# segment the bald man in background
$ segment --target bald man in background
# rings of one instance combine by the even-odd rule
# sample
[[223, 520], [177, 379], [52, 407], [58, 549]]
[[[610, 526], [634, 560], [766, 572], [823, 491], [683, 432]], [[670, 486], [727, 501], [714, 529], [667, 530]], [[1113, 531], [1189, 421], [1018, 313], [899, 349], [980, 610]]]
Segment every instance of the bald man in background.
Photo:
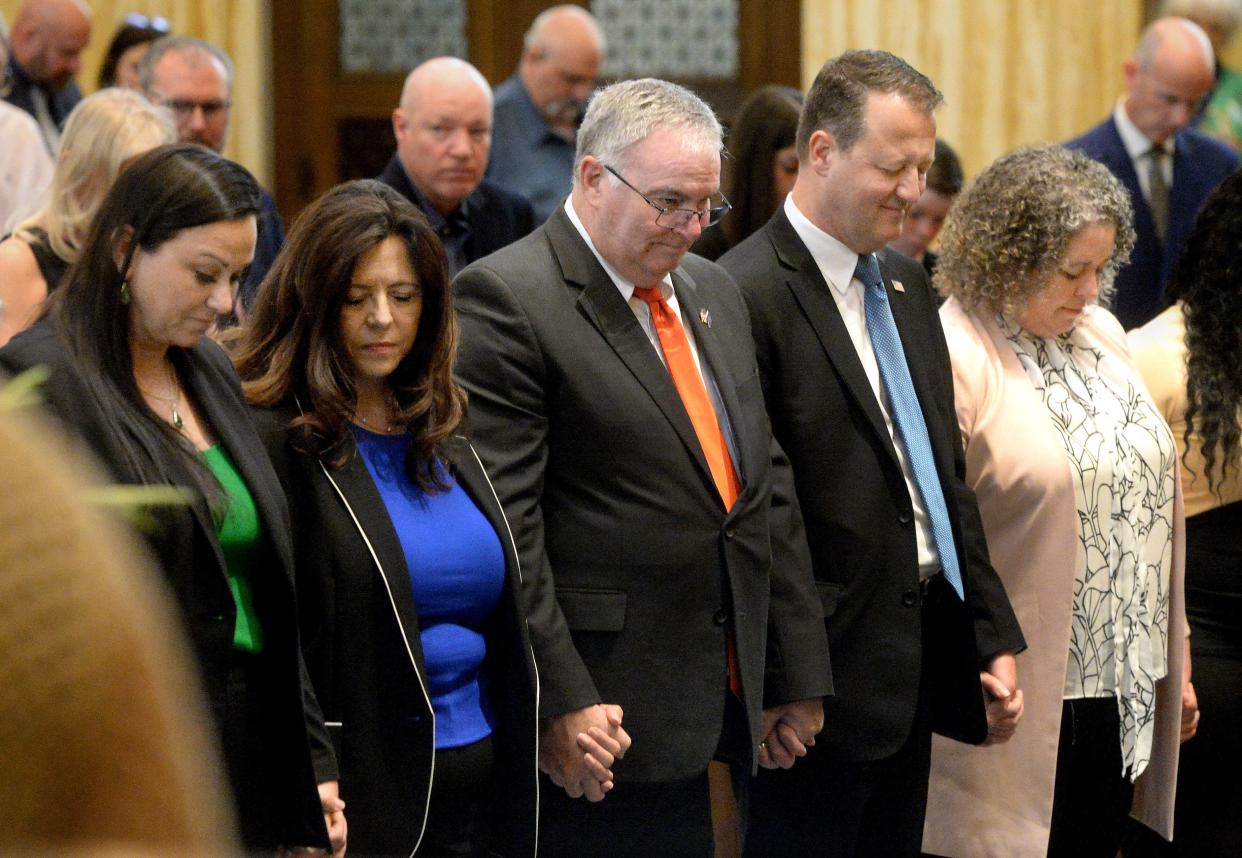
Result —
[[13, 22], [8, 67], [10, 86], [3, 99], [33, 116], [38, 123], [48, 152], [54, 155], [59, 149], [60, 133], [68, 114], [83, 96], [73, 79], [81, 69], [81, 55], [91, 36], [91, 14], [89, 6], [81, 0], [29, 0], [19, 8]]
[[1238, 155], [1231, 148], [1190, 127], [1199, 106], [1214, 83], [1215, 60], [1210, 41], [1202, 29], [1185, 18], [1165, 17], [1146, 27], [1133, 56], [1123, 63], [1126, 90], [1109, 118], [1081, 136], [1065, 144], [1104, 164], [1127, 188], [1133, 207], [1137, 240], [1129, 262], [1118, 271], [1111, 309], [1127, 330], [1143, 325], [1168, 306], [1166, 289], [1198, 211], [1214, 188], [1238, 166]]
[[422, 210], [446, 247], [451, 277], [468, 264], [525, 236], [535, 228], [532, 211], [528, 201], [483, 178], [492, 140], [493, 98], [489, 84], [473, 65], [451, 56], [426, 61], [409, 73], [392, 120], [398, 150], [378, 179], [401, 193]]
[[543, 223], [568, 195], [572, 184], [576, 132], [598, 79], [605, 54], [605, 39], [598, 23], [590, 13], [575, 4], [552, 7], [536, 17], [524, 38], [524, 47], [518, 70], [496, 89], [494, 137], [495, 143], [486, 177], [510, 191], [524, 195], [533, 206], [537, 223]]

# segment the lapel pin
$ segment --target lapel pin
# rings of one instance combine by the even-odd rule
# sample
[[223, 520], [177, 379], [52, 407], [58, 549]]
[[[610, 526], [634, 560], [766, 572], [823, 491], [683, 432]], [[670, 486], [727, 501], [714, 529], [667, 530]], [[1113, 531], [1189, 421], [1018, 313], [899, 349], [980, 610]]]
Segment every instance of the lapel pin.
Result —
[[709, 310], [705, 308], [701, 308], [699, 314], [700, 321], [709, 328], [712, 327], [712, 322]]
[[892, 285], [895, 291], [903, 293], [906, 291], [902, 282], [894, 279], [895, 280], [891, 280]]

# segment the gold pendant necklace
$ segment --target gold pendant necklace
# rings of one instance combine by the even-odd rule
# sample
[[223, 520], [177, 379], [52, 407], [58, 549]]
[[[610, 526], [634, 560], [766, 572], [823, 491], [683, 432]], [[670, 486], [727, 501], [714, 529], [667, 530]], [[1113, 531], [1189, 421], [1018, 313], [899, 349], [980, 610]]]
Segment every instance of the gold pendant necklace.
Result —
[[168, 369], [169, 382], [174, 394], [171, 399], [153, 393], [139, 386], [140, 390], [145, 394], [157, 400], [168, 408], [172, 427], [179, 432], [183, 430], [185, 425], [183, 417], [178, 406], [181, 392], [176, 379], [175, 369], [169, 364]]

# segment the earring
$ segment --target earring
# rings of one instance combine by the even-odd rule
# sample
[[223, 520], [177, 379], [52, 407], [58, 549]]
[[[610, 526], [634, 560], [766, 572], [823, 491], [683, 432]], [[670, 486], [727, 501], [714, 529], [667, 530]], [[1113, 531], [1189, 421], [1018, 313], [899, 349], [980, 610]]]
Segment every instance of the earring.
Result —
[[131, 294], [128, 280], [124, 280], [120, 288], [119, 300], [122, 305], [129, 305], [131, 301]]

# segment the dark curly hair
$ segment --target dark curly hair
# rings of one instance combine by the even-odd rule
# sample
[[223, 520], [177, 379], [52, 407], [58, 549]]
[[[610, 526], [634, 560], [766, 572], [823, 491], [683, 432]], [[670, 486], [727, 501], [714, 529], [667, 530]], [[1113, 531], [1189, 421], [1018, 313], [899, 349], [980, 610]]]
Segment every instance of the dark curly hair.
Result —
[[405, 245], [424, 301], [413, 347], [388, 379], [399, 420], [409, 425], [411, 475], [419, 487], [431, 493], [446, 487], [435, 464], [441, 445], [459, 428], [464, 416], [465, 395], [452, 376], [458, 329], [452, 304], [445, 251], [424, 215], [400, 193], [374, 180], [356, 180], [339, 185], [312, 202], [293, 223], [284, 248], [261, 285], [252, 316], [245, 325], [233, 355], [248, 401], [261, 407], [277, 407], [298, 398], [305, 413], [292, 422], [297, 449], [322, 459], [329, 467], [338, 468], [347, 462], [349, 448], [344, 444], [357, 400], [351, 364], [342, 339], [340, 317], [356, 265], [363, 255], [393, 235]]
[[1242, 403], [1242, 265], [1237, 252], [1242, 243], [1242, 171], [1236, 171], [1219, 186], [1204, 205], [1187, 240], [1168, 295], [1171, 300], [1180, 301], [1185, 319], [1187, 355], [1187, 399], [1185, 447], [1191, 449], [1191, 435], [1197, 431], [1210, 489], [1217, 492], [1228, 471], [1237, 468], [1242, 453], [1238, 411]]

